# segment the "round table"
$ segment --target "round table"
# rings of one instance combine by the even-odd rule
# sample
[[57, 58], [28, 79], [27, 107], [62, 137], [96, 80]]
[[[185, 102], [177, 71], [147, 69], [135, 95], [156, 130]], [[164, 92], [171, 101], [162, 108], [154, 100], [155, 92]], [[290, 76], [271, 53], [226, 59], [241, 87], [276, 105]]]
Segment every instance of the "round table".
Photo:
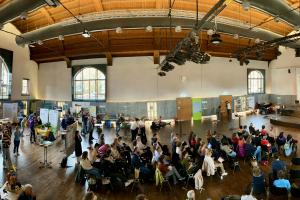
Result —
[[45, 141], [41, 144], [39, 145], [44, 147], [44, 161], [39, 163], [43, 164], [39, 167], [42, 168], [52, 168], [51, 164], [53, 163], [49, 162], [48, 163], [47, 156], [47, 151], [48, 147], [52, 145], [54, 143], [49, 141]]

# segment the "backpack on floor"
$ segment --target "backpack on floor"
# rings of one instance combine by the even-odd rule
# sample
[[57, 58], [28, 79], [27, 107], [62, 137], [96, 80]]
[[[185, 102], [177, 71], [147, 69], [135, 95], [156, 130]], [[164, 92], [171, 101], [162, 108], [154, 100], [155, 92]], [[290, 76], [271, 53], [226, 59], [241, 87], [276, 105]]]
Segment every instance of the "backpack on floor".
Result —
[[69, 157], [64, 157], [61, 162], [61, 164], [60, 162], [61, 168], [66, 168], [67, 166], [67, 158]]

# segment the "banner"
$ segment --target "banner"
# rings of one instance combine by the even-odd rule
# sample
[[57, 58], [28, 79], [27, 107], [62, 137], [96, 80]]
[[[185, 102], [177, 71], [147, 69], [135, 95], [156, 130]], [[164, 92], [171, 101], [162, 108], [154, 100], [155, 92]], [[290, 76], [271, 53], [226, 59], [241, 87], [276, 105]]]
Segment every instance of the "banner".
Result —
[[192, 115], [193, 119], [194, 120], [201, 120], [202, 118], [202, 99], [200, 98], [192, 98], [192, 102], [193, 116]]

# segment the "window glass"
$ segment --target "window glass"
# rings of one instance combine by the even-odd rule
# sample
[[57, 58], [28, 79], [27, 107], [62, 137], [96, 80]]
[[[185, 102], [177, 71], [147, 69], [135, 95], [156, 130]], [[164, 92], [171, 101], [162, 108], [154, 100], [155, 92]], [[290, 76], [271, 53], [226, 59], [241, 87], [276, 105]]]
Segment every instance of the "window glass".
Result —
[[264, 76], [262, 72], [257, 70], [252, 70], [248, 75], [248, 93], [251, 94], [264, 93], [265, 90], [264, 85]]

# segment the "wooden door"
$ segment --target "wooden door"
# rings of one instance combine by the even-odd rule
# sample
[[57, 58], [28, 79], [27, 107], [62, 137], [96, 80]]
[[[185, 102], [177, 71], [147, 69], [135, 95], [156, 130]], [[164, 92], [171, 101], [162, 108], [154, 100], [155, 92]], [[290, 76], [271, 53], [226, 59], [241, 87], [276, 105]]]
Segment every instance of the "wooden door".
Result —
[[177, 120], [186, 121], [191, 120], [192, 116], [192, 98], [188, 97], [183, 97], [185, 98], [178, 98], [176, 99], [177, 113]]
[[224, 118], [228, 118], [227, 111], [226, 103], [227, 101], [230, 102], [231, 106], [232, 109], [233, 107], [233, 99], [232, 95], [225, 95], [218, 97], [220, 98], [220, 102], [221, 110], [220, 108], [221, 113], [221, 117]]

